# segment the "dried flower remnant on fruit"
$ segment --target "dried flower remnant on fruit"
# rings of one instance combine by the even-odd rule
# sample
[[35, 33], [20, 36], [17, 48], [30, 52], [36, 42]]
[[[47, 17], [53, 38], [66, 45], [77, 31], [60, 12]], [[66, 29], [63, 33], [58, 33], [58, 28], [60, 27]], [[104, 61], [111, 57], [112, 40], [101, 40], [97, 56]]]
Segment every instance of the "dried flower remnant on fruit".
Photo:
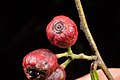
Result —
[[60, 34], [61, 33], [65, 30], [65, 26], [63, 22], [58, 21], [58, 22], [55, 23], [52, 28], [56, 34]]
[[36, 50], [35, 50], [26, 55], [23, 59], [23, 63], [22, 63], [24, 71], [24, 72], [26, 75], [28, 79], [33, 80], [43, 80], [47, 78], [57, 67], [58, 66], [57, 59], [56, 55], [51, 51], [47, 49], [38, 49]]
[[46, 33], [49, 41], [54, 45], [60, 48], [67, 48], [75, 44], [76, 41], [78, 37], [78, 32], [77, 27], [73, 20], [72, 20], [68, 17], [61, 15], [59, 16], [57, 16], [53, 18], [51, 22], [47, 25], [46, 29]]

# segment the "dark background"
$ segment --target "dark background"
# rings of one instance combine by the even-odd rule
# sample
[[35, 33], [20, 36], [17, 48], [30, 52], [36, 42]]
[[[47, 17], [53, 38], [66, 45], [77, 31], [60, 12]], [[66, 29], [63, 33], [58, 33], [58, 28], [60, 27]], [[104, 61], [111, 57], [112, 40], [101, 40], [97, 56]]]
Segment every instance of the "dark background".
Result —
[[[32, 51], [39, 48], [47, 48], [57, 54], [58, 53], [66, 51], [68, 49], [61, 49], [52, 45], [48, 40], [46, 36], [45, 30], [47, 25], [51, 20], [54, 17], [58, 15], [65, 15], [69, 17], [75, 22], [78, 27], [79, 31], [79, 36], [77, 42], [72, 47], [73, 51], [77, 54], [81, 52], [83, 52], [88, 55], [91, 55], [91, 49], [87, 40], [83, 32], [79, 29], [80, 25], [79, 22], [80, 22], [76, 8], [74, 1], [75, 0], [40, 0], [38, 1], [34, 0], [30, 1], [22, 0], [1, 0], [0, 3], [0, 66], [1, 71], [0, 73], [3, 75], [0, 75], [5, 80], [27, 80], [23, 71], [22, 64], [22, 60], [25, 55], [31, 51]], [[120, 10], [119, 5], [117, 0], [82, 0], [82, 3], [86, 17], [89, 28], [91, 32], [99, 50], [103, 59], [107, 66], [108, 68], [113, 67], [117, 68], [120, 67], [120, 55], [119, 57], [120, 52], [119, 45], [120, 41], [119, 36], [120, 32], [119, 28], [120, 22]], [[69, 64], [66, 69], [67, 76], [67, 80], [73, 80], [86, 74], [90, 72], [89, 71], [91, 61], [81, 60], [75, 60]], [[65, 58], [61, 58], [58, 63], [60, 63], [64, 62]]]

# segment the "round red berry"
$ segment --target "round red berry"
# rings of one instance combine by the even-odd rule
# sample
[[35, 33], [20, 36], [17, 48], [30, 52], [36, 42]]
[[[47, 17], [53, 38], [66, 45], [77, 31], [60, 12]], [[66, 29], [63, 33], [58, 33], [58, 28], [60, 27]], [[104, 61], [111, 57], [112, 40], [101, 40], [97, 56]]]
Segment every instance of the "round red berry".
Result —
[[24, 73], [25, 73], [28, 79], [33, 80], [44, 80], [45, 79], [57, 68], [58, 64], [57, 58], [55, 54], [51, 51], [47, 49], [38, 49], [36, 50], [35, 50], [26, 55], [23, 59], [23, 63], [22, 64], [24, 69]]
[[45, 80], [65, 80], [66, 78], [66, 73], [64, 69], [60, 66], [59, 65], [57, 69], [56, 67], [56, 70]]
[[69, 17], [61, 15], [59, 16], [57, 16], [53, 18], [51, 22], [47, 25], [46, 29], [46, 33], [49, 41], [54, 45], [59, 47], [60, 48], [67, 48], [75, 44], [76, 41], [78, 37], [78, 32], [77, 27], [73, 20], [72, 21]]

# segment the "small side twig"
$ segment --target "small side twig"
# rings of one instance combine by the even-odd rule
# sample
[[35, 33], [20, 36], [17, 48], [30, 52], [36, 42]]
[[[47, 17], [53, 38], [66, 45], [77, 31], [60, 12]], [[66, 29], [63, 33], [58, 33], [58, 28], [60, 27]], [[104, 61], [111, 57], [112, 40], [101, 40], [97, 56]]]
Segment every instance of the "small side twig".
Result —
[[100, 64], [100, 62], [99, 61], [95, 61], [91, 63], [90, 71], [91, 79], [92, 80], [99, 80], [98, 71], [97, 73], [97, 68]]
[[88, 27], [86, 19], [84, 13], [81, 2], [80, 0], [75, 0], [75, 2], [78, 12], [79, 16], [81, 23], [80, 21], [81, 26], [81, 30], [83, 30], [83, 32], [84, 32], [87, 39], [92, 49], [94, 50], [95, 54], [98, 58], [98, 59], [101, 63], [101, 65], [99, 66], [103, 71], [108, 79], [110, 80], [114, 80], [111, 74], [108, 70], [104, 62], [101, 57], [97, 47], [93, 38]]

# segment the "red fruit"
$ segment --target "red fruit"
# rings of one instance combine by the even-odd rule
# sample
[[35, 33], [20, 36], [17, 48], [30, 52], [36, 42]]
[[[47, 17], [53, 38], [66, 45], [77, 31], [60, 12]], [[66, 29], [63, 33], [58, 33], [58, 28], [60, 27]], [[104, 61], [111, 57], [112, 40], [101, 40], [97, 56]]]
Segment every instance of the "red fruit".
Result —
[[68, 17], [61, 15], [59, 16], [55, 16], [57, 17], [53, 18], [51, 22], [47, 25], [46, 32], [48, 39], [52, 44], [59, 47], [60, 48], [67, 48], [75, 44], [76, 41], [78, 37], [78, 32], [76, 24]]
[[28, 79], [33, 80], [43, 80], [49, 76], [57, 67], [58, 66], [57, 59], [56, 55], [51, 51], [47, 49], [39, 49], [34, 51], [33, 51], [26, 55], [23, 59], [23, 63], [22, 64], [24, 69], [24, 73], [25, 73]]
[[66, 73], [64, 69], [62, 67], [58, 66], [58, 68], [45, 80], [65, 80], [66, 78]]

